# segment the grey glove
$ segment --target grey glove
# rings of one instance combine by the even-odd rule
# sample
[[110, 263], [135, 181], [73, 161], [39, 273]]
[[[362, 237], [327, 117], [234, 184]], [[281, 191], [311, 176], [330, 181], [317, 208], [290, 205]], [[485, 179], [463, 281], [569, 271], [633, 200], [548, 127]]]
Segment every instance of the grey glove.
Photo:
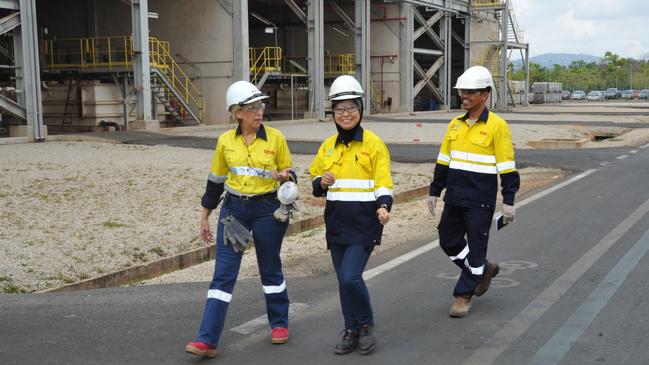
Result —
[[502, 209], [503, 220], [503, 224], [507, 224], [515, 222], [515, 209], [514, 205], [511, 205], [503, 204]]
[[280, 222], [287, 222], [289, 218], [292, 218], [294, 212], [299, 212], [299, 208], [296, 201], [292, 203], [287, 205], [283, 204], [281, 204], [279, 208], [273, 213], [274, 218]]
[[437, 196], [428, 196], [427, 204], [430, 213], [434, 218], [435, 214], [436, 205], [438, 198]]
[[221, 220], [224, 228], [223, 231], [224, 245], [231, 245], [233, 249], [236, 253], [242, 253], [254, 243], [252, 233], [231, 215], [229, 215]]

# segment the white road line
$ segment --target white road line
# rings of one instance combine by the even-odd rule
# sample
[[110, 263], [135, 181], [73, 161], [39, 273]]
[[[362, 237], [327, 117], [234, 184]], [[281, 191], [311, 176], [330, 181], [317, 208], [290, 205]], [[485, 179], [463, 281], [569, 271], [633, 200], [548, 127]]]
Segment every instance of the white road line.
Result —
[[[439, 240], [435, 240], [424, 245], [414, 250], [395, 258], [383, 264], [368, 270], [363, 273], [363, 279], [368, 280], [411, 260], [439, 246]], [[540, 192], [518, 203], [516, 207], [521, 207], [541, 198], [557, 190], [581, 179], [598, 170], [595, 169], [589, 169], [580, 174]], [[267, 316], [263, 315], [230, 329], [231, 331], [247, 335], [267, 326]], [[294, 303], [289, 306], [290, 313], [294, 310], [299, 311], [308, 307], [308, 305], [303, 303]]]
[[639, 150], [632, 150], [628, 152], [631, 154], [635, 154], [639, 152]]
[[582, 256], [549, 286], [513, 318], [502, 326], [499, 331], [486, 341], [464, 361], [462, 365], [489, 365], [495, 363], [498, 357], [514, 343], [538, 320], [542, 317], [544, 313], [562, 297], [600, 257], [604, 255], [615, 243], [649, 212], [649, 200], [647, 200]]
[[366, 281], [378, 275], [402, 264], [409, 261], [414, 258], [433, 249], [439, 245], [439, 240], [436, 240], [425, 245], [407, 253], [393, 259], [383, 264], [366, 271], [363, 273], [363, 277]]
[[603, 162], [599, 164], [602, 166], [606, 166], [610, 163], [608, 162]]
[[[423, 246], [391, 260], [383, 264], [366, 271], [363, 274], [364, 279], [368, 280], [380, 274], [411, 260], [416, 257], [433, 249], [439, 245], [439, 240], [436, 240]], [[516, 204], [516, 206], [520, 208], [551, 193], [583, 178], [598, 170], [594, 169], [589, 169], [580, 174], [540, 192]]]
[[[232, 328], [229, 330], [241, 334], [248, 335], [260, 329], [268, 326], [268, 320], [267, 315], [263, 315], [254, 319]], [[293, 316], [302, 312], [306, 310], [310, 306], [304, 303], [293, 303], [289, 305], [289, 316]]]
[[639, 148], [644, 149], [649, 147], [649, 144], [645, 144], [647, 145], [640, 146]]
[[619, 156], [618, 156], [615, 158], [621, 160], [626, 158], [630, 156], [627, 155], [621, 155]]

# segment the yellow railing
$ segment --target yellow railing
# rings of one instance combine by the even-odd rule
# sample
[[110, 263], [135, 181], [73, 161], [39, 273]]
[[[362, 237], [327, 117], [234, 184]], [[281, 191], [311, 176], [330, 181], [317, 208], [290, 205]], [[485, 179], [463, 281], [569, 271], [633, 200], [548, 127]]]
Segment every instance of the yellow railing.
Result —
[[472, 2], [472, 6], [475, 7], [494, 7], [499, 6], [503, 4], [503, 0], [473, 0]]
[[250, 71], [252, 75], [252, 82], [256, 84], [261, 75], [266, 72], [281, 72], [282, 55], [282, 51], [280, 47], [264, 47], [262, 48], [249, 48], [250, 67]]
[[356, 74], [355, 63], [355, 54], [339, 54], [335, 55], [329, 56], [329, 62], [327, 67], [325, 73], [330, 74]]
[[160, 41], [154, 37], [150, 37], [150, 44], [151, 64], [160, 66], [154, 66], [164, 73], [167, 79], [173, 87], [182, 97], [186, 104], [198, 111], [199, 119], [203, 120], [205, 106], [202, 94], [186, 73], [171, 56], [170, 50], [168, 42]]
[[[110, 37], [98, 37], [67, 39], [46, 40], [42, 41], [42, 57], [43, 69], [48, 70], [73, 69], [86, 70], [111, 70], [129, 68], [133, 66], [133, 41], [131, 36], [112, 36]], [[154, 37], [149, 37], [149, 44], [150, 66], [159, 70], [163, 73], [184, 102], [196, 111], [201, 121], [205, 112], [205, 107], [202, 94], [190, 78], [171, 56], [169, 42], [162, 41]], [[166, 94], [171, 94], [169, 89]]]

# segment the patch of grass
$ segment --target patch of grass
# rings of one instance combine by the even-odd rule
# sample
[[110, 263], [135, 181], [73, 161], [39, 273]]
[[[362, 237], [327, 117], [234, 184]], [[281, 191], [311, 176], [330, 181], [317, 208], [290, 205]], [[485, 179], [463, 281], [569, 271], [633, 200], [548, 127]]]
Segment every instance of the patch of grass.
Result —
[[26, 290], [13, 283], [6, 283], [3, 288], [3, 292], [13, 294], [26, 293]]
[[12, 282], [13, 280], [14, 279], [10, 276], [0, 276], [0, 282], [4, 281], [8, 282]]
[[165, 256], [165, 251], [160, 247], [157, 246], [152, 248], [148, 251], [151, 253], [153, 253], [161, 257]]
[[109, 228], [118, 228], [125, 227], [128, 225], [117, 222], [115, 222], [111, 220], [110, 220], [102, 223], [102, 226]]

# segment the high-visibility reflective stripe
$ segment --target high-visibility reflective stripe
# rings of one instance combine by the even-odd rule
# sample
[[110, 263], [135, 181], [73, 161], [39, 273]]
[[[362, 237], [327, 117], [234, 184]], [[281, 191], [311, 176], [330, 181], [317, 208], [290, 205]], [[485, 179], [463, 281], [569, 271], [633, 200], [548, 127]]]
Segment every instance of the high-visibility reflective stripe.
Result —
[[449, 168], [473, 172], [491, 174], [497, 174], [496, 166], [491, 166], [479, 165], [466, 162], [455, 161], [451, 161]]
[[322, 178], [322, 176], [316, 176], [311, 180], [314, 181], [319, 178]]
[[477, 275], [481, 275], [483, 274], [485, 265], [480, 266], [482, 267], [475, 268], [470, 266], [467, 258], [464, 262], [466, 268], [467, 267], [470, 270], [472, 274]]
[[456, 150], [451, 150], [451, 159], [459, 159], [472, 162], [488, 163], [492, 164], [496, 164], [496, 159], [495, 155], [486, 155], [460, 151]]
[[211, 298], [223, 301], [229, 303], [231, 300], [232, 296], [233, 295], [220, 290], [214, 289], [210, 289], [209, 291], [208, 289], [207, 299]]
[[438, 155], [437, 160], [438, 160], [449, 163], [451, 159], [450, 160], [450, 156], [447, 155], [440, 152]]
[[374, 192], [375, 197], [377, 198], [381, 196], [391, 196], [393, 195], [393, 191], [394, 190], [383, 187], [376, 189]]
[[463, 260], [468, 254], [470, 250], [468, 244], [458, 255], [454, 256], [450, 256], [448, 257], [452, 260], [459, 260], [457, 259]]
[[334, 201], [359, 201], [363, 202], [370, 201], [375, 201], [375, 192], [343, 192], [341, 191], [335, 192], [327, 191], [327, 200]]
[[254, 176], [268, 179], [272, 179], [272, 172], [269, 170], [260, 169], [256, 168], [252, 168], [247, 166], [237, 166], [233, 167], [230, 167], [230, 172], [235, 175], [246, 176]]
[[330, 188], [351, 188], [366, 189], [370, 189], [374, 188], [374, 179], [337, 179], [334, 183]]
[[278, 286], [262, 286], [263, 292], [266, 294], [275, 294], [283, 292], [286, 288], [286, 282], [284, 281]]
[[496, 164], [498, 172], [499, 171], [514, 170], [516, 169], [515, 162], [513, 161], [508, 161], [500, 163]]
[[227, 179], [227, 175], [225, 176], [218, 176], [210, 172], [208, 176], [208, 180], [213, 182], [216, 183], [223, 183]]

